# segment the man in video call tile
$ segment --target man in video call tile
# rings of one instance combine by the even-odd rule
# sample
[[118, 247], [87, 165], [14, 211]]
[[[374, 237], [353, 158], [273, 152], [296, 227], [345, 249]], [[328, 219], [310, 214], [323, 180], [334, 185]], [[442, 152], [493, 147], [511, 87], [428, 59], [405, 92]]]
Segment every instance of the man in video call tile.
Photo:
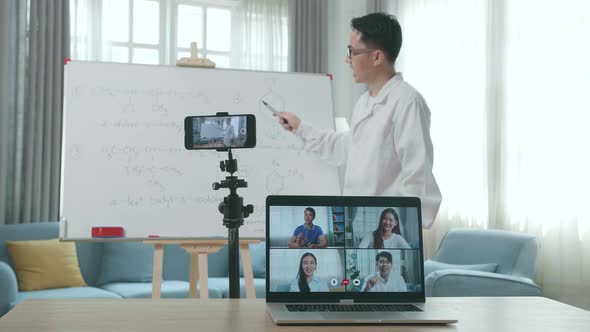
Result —
[[392, 255], [388, 252], [383, 251], [378, 253], [376, 256], [376, 265], [377, 271], [372, 275], [368, 275], [365, 279], [365, 281], [361, 289], [364, 292], [407, 292], [407, 286], [403, 278], [399, 275], [391, 274], [392, 266]]
[[299, 226], [294, 230], [293, 235], [288, 244], [288, 248], [325, 248], [327, 244], [322, 228], [313, 224], [316, 213], [314, 209], [309, 207], [304, 210], [304, 224]]

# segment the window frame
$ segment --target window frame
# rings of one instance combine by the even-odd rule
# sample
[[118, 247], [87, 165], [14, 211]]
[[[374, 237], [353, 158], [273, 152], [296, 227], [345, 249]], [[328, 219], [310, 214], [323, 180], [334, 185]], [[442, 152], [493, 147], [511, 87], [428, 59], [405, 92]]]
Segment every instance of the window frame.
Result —
[[[127, 63], [134, 63], [133, 59], [135, 48], [139, 48], [157, 50], [158, 52], [158, 64], [162, 64], [165, 59], [165, 44], [166, 40], [165, 35], [165, 12], [162, 7], [165, 7], [165, 2], [170, 2], [165, 0], [142, 0], [157, 3], [159, 6], [159, 33], [158, 44], [137, 43], [133, 41], [134, 5], [134, 0], [128, 0], [129, 11], [128, 22], [128, 31], [127, 42], [113, 41], [109, 41], [111, 47], [123, 47], [127, 48], [127, 54], [128, 58]], [[103, 24], [104, 16], [101, 19], [101, 25]]]
[[171, 26], [173, 30], [171, 36], [172, 40], [169, 45], [169, 54], [174, 58], [170, 62], [174, 64], [180, 52], [190, 52], [190, 45], [183, 47], [178, 47], [178, 11], [179, 5], [193, 6], [202, 8], [203, 14], [202, 30], [203, 32], [203, 45], [197, 45], [200, 58], [201, 57], [206, 57], [210, 54], [213, 55], [228, 56], [230, 69], [233, 66], [232, 55], [233, 50], [230, 43], [230, 51], [219, 51], [209, 50], [207, 47], [207, 10], [211, 8], [229, 10], [232, 24], [232, 29], [229, 38], [232, 39], [234, 34], [233, 30], [235, 17], [235, 9], [239, 4], [239, 0], [223, 0], [219, 1], [199, 0], [174, 0], [173, 13], [168, 17], [172, 18]]
[[[211, 8], [226, 10], [230, 11], [232, 25], [232, 29], [228, 38], [231, 40], [234, 34], [235, 9], [239, 4], [239, 0], [221, 0], [217, 1], [205, 0], [143, 0], [159, 4], [159, 33], [158, 44], [150, 44], [134, 42], [133, 38], [134, 18], [134, 0], [128, 0], [129, 9], [127, 42], [115, 41], [109, 40], [110, 47], [121, 47], [126, 48], [127, 54], [127, 63], [135, 63], [133, 60], [135, 52], [137, 48], [154, 50], [158, 51], [158, 65], [162, 65], [167, 64], [174, 65], [180, 52], [190, 52], [190, 45], [183, 47], [178, 47], [178, 14], [180, 5], [199, 7], [203, 10], [203, 20], [202, 24], [203, 38], [203, 45], [198, 45], [199, 57], [205, 57], [212, 55], [227, 56], [231, 68], [233, 64], [232, 52], [235, 51], [230, 44], [230, 51], [218, 51], [207, 49], [207, 10]], [[101, 25], [104, 24], [104, 15], [101, 19]]]

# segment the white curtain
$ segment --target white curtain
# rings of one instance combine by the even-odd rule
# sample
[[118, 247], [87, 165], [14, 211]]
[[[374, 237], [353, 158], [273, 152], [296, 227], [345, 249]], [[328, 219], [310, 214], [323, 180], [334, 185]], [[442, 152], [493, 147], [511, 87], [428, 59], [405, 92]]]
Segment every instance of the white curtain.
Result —
[[233, 55], [236, 68], [254, 70], [288, 71], [288, 25], [287, 21], [288, 13], [288, 0], [240, 0], [240, 4], [237, 17], [238, 23], [234, 34], [232, 47], [237, 47]]
[[404, 73], [404, 78], [418, 89], [425, 96], [432, 113], [432, 138], [435, 145], [435, 160], [434, 171], [443, 195], [443, 201], [434, 229], [424, 232], [426, 257], [432, 256], [440, 239], [449, 228], [462, 226], [475, 227], [485, 227], [488, 219], [487, 202], [486, 159], [486, 117], [485, 86], [486, 82], [485, 55], [485, 21], [483, 1], [421, 0], [417, 1], [400, 1], [398, 17], [403, 30], [403, 43], [396, 69]]
[[72, 59], [80, 60], [99, 61], [109, 60], [102, 55], [102, 50], [109, 48], [103, 47], [106, 43], [101, 38], [101, 13], [102, 1], [98, 0], [70, 0], [70, 49]]
[[425, 232], [426, 257], [432, 256], [441, 237], [451, 227], [497, 228], [530, 233], [537, 236], [541, 243], [537, 279], [547, 297], [590, 309], [590, 214], [586, 202], [590, 185], [590, 158], [585, 146], [590, 140], [590, 131], [586, 129], [590, 119], [590, 12], [590, 2], [571, 0], [557, 2], [546, 0], [497, 1], [486, 0], [401, 0], [397, 14], [404, 31], [404, 42], [398, 64], [406, 79], [423, 93], [432, 111], [432, 134], [435, 145], [435, 172], [443, 193], [443, 205], [433, 229]]

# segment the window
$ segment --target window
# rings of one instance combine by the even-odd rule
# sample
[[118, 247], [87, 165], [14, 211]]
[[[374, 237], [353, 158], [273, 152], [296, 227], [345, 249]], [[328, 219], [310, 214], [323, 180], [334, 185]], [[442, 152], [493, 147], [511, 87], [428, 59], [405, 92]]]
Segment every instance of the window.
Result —
[[215, 62], [217, 67], [226, 68], [231, 67], [231, 55], [232, 25], [233, 9], [236, 5], [230, 3], [226, 6], [210, 5], [201, 1], [179, 1], [175, 7], [176, 13], [176, 19], [173, 23], [176, 34], [176, 46], [172, 53], [175, 55], [174, 59], [190, 56], [190, 43], [196, 41], [199, 49], [198, 57], [206, 57]]
[[155, 0], [103, 0], [102, 11], [102, 36], [111, 46], [106, 48], [107, 57], [116, 62], [128, 62], [150, 64], [158, 64], [163, 63], [164, 39], [161, 32], [162, 10], [162, 2]]
[[190, 57], [190, 43], [196, 41], [199, 49], [198, 56], [208, 58], [215, 62], [218, 67], [231, 67], [231, 59], [232, 21], [238, 0], [218, 1], [174, 0], [103, 0], [101, 8], [101, 27], [102, 38], [106, 45], [103, 50], [103, 57], [115, 62], [149, 64], [175, 64], [176, 60], [182, 57]]

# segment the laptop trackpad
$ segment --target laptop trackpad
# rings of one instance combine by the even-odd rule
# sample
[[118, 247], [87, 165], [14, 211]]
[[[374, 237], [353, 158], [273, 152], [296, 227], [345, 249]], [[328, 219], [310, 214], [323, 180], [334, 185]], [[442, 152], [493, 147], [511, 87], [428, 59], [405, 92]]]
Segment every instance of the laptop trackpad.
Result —
[[407, 319], [402, 313], [388, 312], [389, 313], [359, 312], [349, 312], [345, 313], [337, 312], [329, 312], [325, 313], [321, 313], [322, 317], [326, 319], [333, 320], [339, 320], [352, 322], [353, 321], [358, 321], [359, 323], [366, 322], [378, 322], [384, 320], [403, 320]]

